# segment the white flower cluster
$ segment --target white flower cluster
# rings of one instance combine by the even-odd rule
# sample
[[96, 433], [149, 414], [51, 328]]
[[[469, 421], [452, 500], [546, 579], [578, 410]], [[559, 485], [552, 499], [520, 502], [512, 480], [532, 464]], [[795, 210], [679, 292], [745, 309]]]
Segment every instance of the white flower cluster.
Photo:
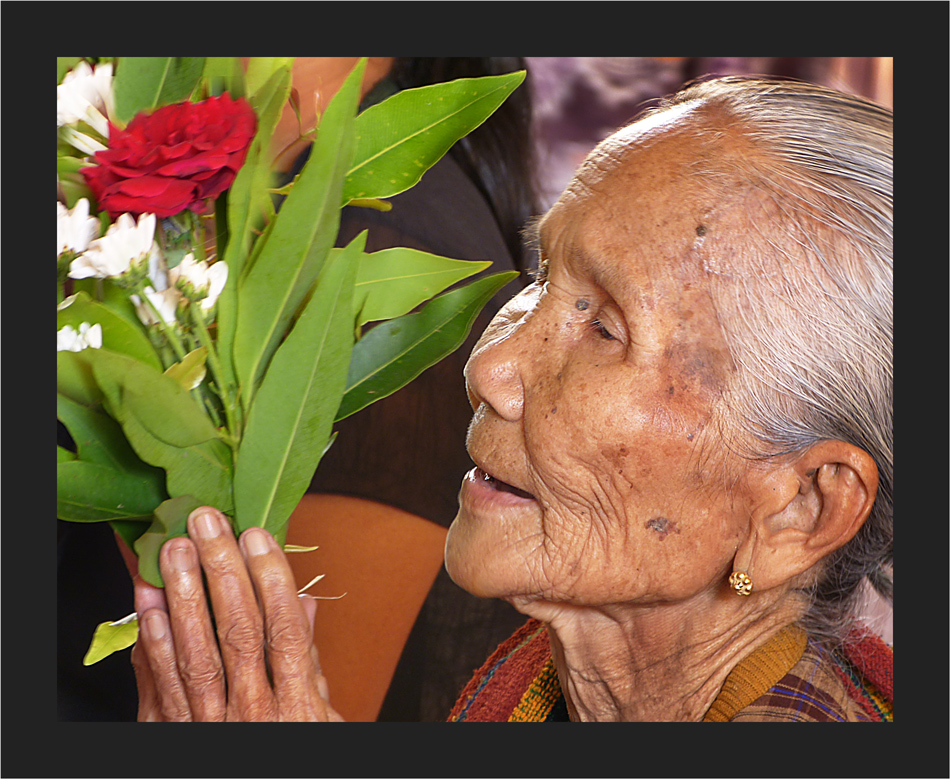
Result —
[[130, 295], [140, 319], [147, 325], [156, 324], [157, 320], [152, 309], [157, 312], [166, 324], [174, 324], [176, 317], [176, 311], [183, 296], [193, 299], [201, 297], [200, 305], [203, 311], [211, 311], [225, 285], [228, 273], [227, 264], [221, 260], [210, 265], [205, 261], [196, 261], [193, 254], [189, 253], [184, 257], [179, 265], [166, 272], [154, 267], [150, 267], [149, 277], [154, 286], [145, 287], [143, 291], [151, 306], [146, 305], [138, 295]]
[[79, 62], [63, 79], [57, 89], [57, 125], [61, 127], [84, 122], [92, 127], [104, 137], [108, 139], [108, 121], [106, 117], [113, 112], [113, 95], [112, 86], [113, 68], [111, 64], [102, 64], [93, 68], [85, 62]]
[[[119, 276], [127, 272], [133, 264], [148, 259], [150, 255], [158, 250], [154, 239], [156, 224], [155, 215], [142, 215], [137, 222], [130, 214], [121, 214], [102, 237], [91, 241], [81, 255], [72, 261], [68, 275], [73, 279], [91, 278], [106, 278]], [[88, 212], [88, 202], [84, 199], [79, 201], [73, 211], [83, 208]]]
[[67, 325], [57, 332], [57, 351], [64, 351], [79, 352], [86, 348], [102, 348], [102, 329], [100, 324], [91, 325], [86, 321], [79, 325], [78, 331], [71, 326]]
[[[126, 286], [137, 288], [147, 300], [134, 293], [129, 296], [141, 321], [147, 326], [161, 323], [177, 327], [176, 315], [183, 298], [194, 301], [206, 315], [212, 310], [226, 283], [228, 270], [225, 262], [197, 262], [193, 254], [186, 255], [177, 267], [166, 271], [162, 252], [156, 240], [157, 220], [155, 214], [141, 214], [138, 219], [127, 213], [121, 214], [100, 238], [100, 220], [90, 214], [90, 202], [82, 197], [71, 210], [57, 201], [57, 255], [62, 266], [68, 265], [68, 277], [74, 279], [126, 277]], [[57, 122], [61, 138], [88, 155], [106, 148], [93, 136], [97, 134], [104, 140], [108, 140], [108, 117], [114, 112], [112, 64], [89, 65], [81, 61], [64, 78], [57, 90]], [[57, 333], [58, 350], [79, 351], [87, 347], [102, 348], [102, 326], [83, 323], [78, 331], [68, 325]], [[139, 283], [147, 274], [148, 284]], [[87, 128], [76, 128], [82, 122]]]
[[201, 309], [207, 313], [213, 308], [226, 283], [228, 272], [227, 263], [220, 261], [210, 264], [205, 261], [196, 261], [192, 253], [187, 254], [178, 266], [166, 272], [162, 266], [161, 253], [155, 238], [157, 220], [154, 214], [142, 214], [137, 221], [129, 214], [121, 214], [102, 237], [94, 238], [98, 231], [98, 220], [89, 216], [89, 202], [82, 198], [71, 211], [58, 203], [57, 225], [58, 257], [67, 252], [79, 255], [70, 262], [68, 276], [74, 279], [119, 277], [147, 263], [147, 274], [151, 285], [142, 289], [151, 306], [147, 304], [137, 295], [130, 295], [140, 319], [146, 325], [158, 324], [156, 312], [166, 324], [175, 325], [177, 308], [183, 296], [200, 300]]
[[99, 223], [97, 219], [89, 215], [89, 201], [84, 198], [78, 201], [72, 210], [68, 210], [63, 204], [57, 201], [57, 257], [67, 253], [81, 254], [85, 252], [98, 233]]

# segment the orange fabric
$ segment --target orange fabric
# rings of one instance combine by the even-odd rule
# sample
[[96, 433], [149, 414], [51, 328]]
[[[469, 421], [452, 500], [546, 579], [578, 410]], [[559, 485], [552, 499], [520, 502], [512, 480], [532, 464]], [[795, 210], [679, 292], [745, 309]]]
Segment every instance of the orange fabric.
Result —
[[376, 502], [343, 496], [307, 494], [293, 514], [288, 527], [287, 544], [320, 547], [316, 551], [288, 554], [299, 588], [321, 573], [326, 576], [306, 592], [314, 596], [331, 597], [346, 594], [338, 600], [318, 600], [315, 624], [315, 642], [329, 687], [331, 704], [348, 721], [372, 721], [376, 719], [409, 632], [443, 562], [446, 529], [419, 517]]

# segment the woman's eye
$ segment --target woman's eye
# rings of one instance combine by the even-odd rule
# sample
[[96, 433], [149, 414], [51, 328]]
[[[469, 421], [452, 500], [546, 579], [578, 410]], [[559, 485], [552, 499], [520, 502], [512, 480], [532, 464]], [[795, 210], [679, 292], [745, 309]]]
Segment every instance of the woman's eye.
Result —
[[615, 338], [607, 329], [599, 319], [593, 319], [590, 324], [591, 327], [598, 335], [606, 340], [616, 340]]

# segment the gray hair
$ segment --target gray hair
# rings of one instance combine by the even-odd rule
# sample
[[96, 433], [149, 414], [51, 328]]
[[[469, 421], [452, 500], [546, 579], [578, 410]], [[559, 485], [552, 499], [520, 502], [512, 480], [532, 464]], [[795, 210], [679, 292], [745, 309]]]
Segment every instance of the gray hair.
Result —
[[[814, 84], [756, 78], [730, 77], [693, 83], [658, 106], [658, 110], [691, 101], [748, 140], [755, 152], [738, 163], [739, 174], [766, 218], [747, 220], [751, 245], [741, 252], [751, 265], [741, 272], [709, 266], [716, 308], [729, 313], [722, 322], [738, 374], [723, 403], [742, 434], [741, 455], [754, 458], [792, 456], [823, 440], [842, 440], [864, 450], [875, 460], [879, 474], [878, 494], [868, 519], [855, 538], [829, 557], [805, 592], [810, 603], [804, 622], [809, 631], [832, 645], [846, 638], [865, 579], [892, 604], [893, 494], [893, 254], [892, 111], [865, 100]], [[737, 162], [724, 163], [734, 175]]]

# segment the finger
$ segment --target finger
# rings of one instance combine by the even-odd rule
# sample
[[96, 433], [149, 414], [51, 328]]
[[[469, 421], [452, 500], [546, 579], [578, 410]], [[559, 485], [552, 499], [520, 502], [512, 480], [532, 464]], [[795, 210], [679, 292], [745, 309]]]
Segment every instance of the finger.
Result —
[[316, 662], [311, 624], [302, 599], [298, 597], [294, 577], [286, 557], [273, 537], [261, 528], [251, 528], [241, 536], [240, 545], [246, 557], [252, 580], [264, 614], [267, 659], [272, 673], [274, 690], [282, 718], [303, 719], [325, 719], [327, 715], [326, 704], [318, 690], [320, 673]]
[[144, 721], [190, 721], [192, 717], [188, 699], [177, 668], [175, 649], [167, 614], [159, 609], [151, 609], [139, 615], [139, 636], [136, 646], [139, 651], [135, 658], [137, 678], [140, 691], [140, 717]]
[[143, 644], [138, 641], [132, 646], [131, 659], [135, 675], [138, 698], [138, 706], [137, 721], [142, 722], [164, 721], [161, 711], [158, 694]]
[[311, 642], [310, 653], [317, 675], [317, 688], [320, 695], [325, 701], [329, 702], [329, 692], [327, 680], [322, 671], [317, 648], [314, 642], [314, 636], [315, 620], [317, 608], [317, 600], [311, 596], [306, 594], [297, 595], [306, 613], [309, 625]]
[[[138, 721], [164, 721], [155, 682], [144, 646], [145, 636], [140, 628], [138, 639], [132, 648], [131, 659], [135, 676], [138, 695]], [[167, 605], [163, 589], [152, 586], [136, 574], [133, 574], [134, 594], [134, 603], [137, 614], [142, 615], [150, 609], [156, 608], [167, 612]]]
[[181, 537], [166, 542], [160, 551], [159, 564], [164, 582], [172, 635], [176, 652], [177, 672], [196, 721], [221, 721], [226, 717], [227, 693], [223, 667], [208, 606], [197, 552], [191, 540]]
[[242, 720], [267, 720], [276, 717], [276, 705], [265, 662], [263, 619], [244, 559], [226, 518], [214, 509], [206, 507], [192, 512], [188, 521], [189, 535], [193, 538], [205, 576], [217, 625], [218, 642], [228, 685], [228, 710], [235, 713]]
[[137, 614], [143, 614], [151, 608], [158, 608], [166, 612], [168, 611], [167, 602], [164, 589], [152, 585], [137, 575], [133, 577], [134, 595], [134, 604]]

